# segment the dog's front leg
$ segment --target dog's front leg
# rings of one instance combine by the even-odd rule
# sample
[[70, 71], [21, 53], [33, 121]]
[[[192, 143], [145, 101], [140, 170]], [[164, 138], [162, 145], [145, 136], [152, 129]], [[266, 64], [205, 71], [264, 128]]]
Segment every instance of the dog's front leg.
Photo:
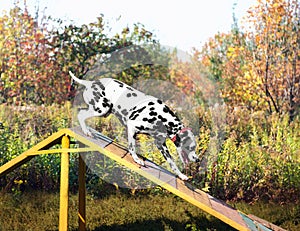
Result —
[[128, 134], [128, 148], [131, 155], [135, 162], [143, 166], [144, 166], [144, 161], [139, 158], [136, 153], [136, 141], [134, 137], [135, 134], [134, 131], [131, 126], [127, 126]]
[[92, 137], [92, 134], [87, 127], [85, 121], [86, 119], [97, 116], [101, 116], [100, 114], [96, 112], [91, 108], [90, 108], [86, 110], [80, 110], [77, 116], [82, 130], [85, 135]]
[[189, 178], [181, 172], [178, 168], [169, 152], [169, 151], [165, 143], [159, 144], [157, 141], [156, 144], [158, 148], [166, 160], [169, 164], [173, 172], [182, 180], [188, 180]]

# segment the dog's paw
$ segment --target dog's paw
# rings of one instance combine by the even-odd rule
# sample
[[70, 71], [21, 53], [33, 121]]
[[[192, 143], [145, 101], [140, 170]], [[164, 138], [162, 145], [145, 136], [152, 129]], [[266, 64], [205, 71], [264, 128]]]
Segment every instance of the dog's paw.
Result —
[[190, 179], [186, 176], [187, 175], [182, 174], [178, 175], [178, 176], [181, 180], [186, 181]]
[[86, 136], [90, 137], [94, 137], [93, 136], [92, 132], [88, 129], [84, 129], [83, 132]]
[[135, 158], [133, 158], [136, 163], [142, 166], [146, 166], [145, 165], [144, 161], [137, 157]]

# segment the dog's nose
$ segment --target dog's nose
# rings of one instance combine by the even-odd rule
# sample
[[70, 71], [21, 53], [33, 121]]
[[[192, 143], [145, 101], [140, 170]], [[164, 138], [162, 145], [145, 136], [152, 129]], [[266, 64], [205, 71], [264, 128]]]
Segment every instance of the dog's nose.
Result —
[[198, 158], [194, 161], [197, 163], [201, 162], [200, 161], [200, 159]]

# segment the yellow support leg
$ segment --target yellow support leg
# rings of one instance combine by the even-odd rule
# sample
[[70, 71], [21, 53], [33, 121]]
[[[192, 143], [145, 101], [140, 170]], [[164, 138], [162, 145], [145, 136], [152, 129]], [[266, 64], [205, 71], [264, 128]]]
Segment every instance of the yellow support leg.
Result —
[[[59, 226], [59, 231], [67, 231], [68, 229], [68, 212], [69, 192], [69, 152], [65, 152], [61, 154], [61, 169], [60, 190], [60, 205]], [[65, 135], [65, 136], [62, 137], [62, 148], [69, 148], [70, 144], [70, 142], [69, 137]]]
[[79, 154], [79, 196], [79, 204], [78, 217], [79, 227], [79, 231], [86, 231], [86, 193], [85, 180], [86, 166], [84, 161], [81, 155]]

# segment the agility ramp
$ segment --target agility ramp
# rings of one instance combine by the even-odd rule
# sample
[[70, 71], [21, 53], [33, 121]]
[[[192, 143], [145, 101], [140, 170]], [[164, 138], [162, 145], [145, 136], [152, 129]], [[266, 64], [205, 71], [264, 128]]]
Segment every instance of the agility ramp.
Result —
[[[61, 153], [61, 181], [60, 204], [60, 211], [59, 230], [64, 231], [68, 229], [68, 197], [69, 153], [74, 153], [99, 152], [120, 164], [164, 188], [215, 217], [234, 228], [238, 230], [247, 230], [256, 231], [261, 230], [266, 231], [271, 230], [278, 231], [283, 229], [253, 215], [247, 215], [226, 204], [226, 203], [211, 196], [203, 191], [197, 189], [188, 183], [181, 180], [172, 173], [150, 161], [144, 158], [145, 166], [141, 166], [135, 163], [131, 156], [126, 148], [114, 142], [109, 138], [104, 136], [94, 130], [94, 137], [88, 137], [84, 135], [79, 127], [76, 128], [63, 129], [55, 133], [32, 148], [0, 167], [0, 177], [10, 172], [16, 168], [29, 161], [35, 156], [45, 154], [53, 154]], [[85, 214], [85, 185], [84, 181], [85, 167], [83, 161], [79, 156], [79, 210], [78, 214], [79, 222], [79, 231], [85, 230], [86, 223]], [[70, 137], [72, 142], [79, 142], [79, 148], [70, 148]], [[55, 144], [60, 144], [62, 148], [53, 148]]]

